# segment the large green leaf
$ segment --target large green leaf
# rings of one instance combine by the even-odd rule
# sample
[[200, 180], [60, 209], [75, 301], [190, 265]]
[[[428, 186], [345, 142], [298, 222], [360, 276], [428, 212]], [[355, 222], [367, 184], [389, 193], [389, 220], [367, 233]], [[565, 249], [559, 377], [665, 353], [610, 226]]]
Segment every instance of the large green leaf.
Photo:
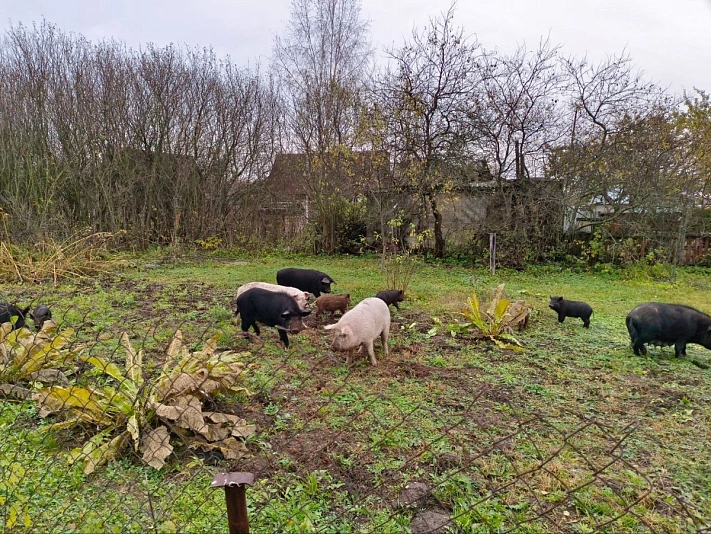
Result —
[[135, 351], [126, 332], [123, 332], [121, 336], [121, 343], [125, 350], [127, 355], [126, 360], [126, 373], [129, 378], [136, 387], [139, 388], [143, 385], [144, 381], [143, 374], [143, 350]]
[[50, 342], [35, 338], [31, 347], [22, 356], [22, 361], [15, 362], [19, 369], [21, 376], [28, 376], [50, 365], [53, 367], [58, 367], [64, 364], [75, 356], [73, 353], [60, 350], [69, 343], [69, 337], [73, 334], [73, 330], [67, 330], [66, 332], [56, 337]]
[[244, 362], [251, 354], [247, 352], [224, 351], [210, 357], [205, 363], [205, 367], [210, 370], [210, 373], [213, 378], [223, 375], [238, 373], [244, 370], [246, 366]]
[[[475, 292], [468, 300], [468, 305], [462, 313], [471, 323], [458, 323], [457, 328], [466, 333], [471, 325], [478, 330], [481, 335], [493, 341], [500, 347], [519, 351], [523, 350], [520, 343], [510, 335], [514, 327], [523, 328], [527, 323], [531, 307], [521, 300], [514, 302], [504, 296], [504, 283], [497, 285], [492, 300], [489, 304], [487, 313], [482, 313], [480, 303]], [[451, 328], [451, 332], [456, 331]]]
[[520, 347], [522, 347], [522, 345], [513, 335], [506, 333], [502, 333], [497, 337], [503, 340], [508, 341]]
[[82, 358], [83, 360], [97, 368], [97, 369], [110, 376], [119, 382], [121, 388], [127, 390], [134, 397], [138, 390], [137, 385], [127, 376], [123, 372], [117, 365], [102, 358], [95, 356], [87, 356]]
[[88, 389], [76, 386], [67, 387], [59, 386], [52, 386], [38, 390], [34, 397], [40, 406], [40, 416], [46, 416], [53, 412], [70, 411], [77, 417], [83, 420], [99, 426], [110, 426], [115, 424], [115, 418], [111, 414], [111, 406], [106, 403], [105, 399]]
[[121, 451], [128, 442], [130, 435], [128, 431], [123, 432], [109, 441], [106, 441], [109, 431], [105, 431], [97, 434], [87, 441], [83, 447], [73, 450], [69, 456], [69, 463], [71, 464], [77, 461], [83, 460], [83, 471], [85, 475], [89, 475], [95, 471], [97, 467], [105, 464], [109, 461], [118, 457]]
[[491, 337], [492, 341], [499, 347], [503, 349], [513, 350], [515, 351], [522, 352], [525, 350], [522, 346], [504, 342], [499, 339], [495, 337]]
[[[153, 381], [154, 387], [147, 387], [143, 375], [143, 351], [134, 349], [126, 333], [121, 336], [121, 343], [126, 352], [126, 367], [124, 371], [116, 364], [96, 355], [81, 357], [84, 361], [118, 382], [119, 386], [81, 387], [52, 387], [39, 390], [34, 397], [40, 405], [40, 413], [43, 417], [60, 411], [67, 419], [44, 428], [55, 430], [67, 428], [83, 422], [89, 422], [102, 430], [70, 454], [70, 462], [82, 461], [85, 474], [90, 474], [110, 459], [117, 456], [129, 441], [133, 441], [134, 449], [142, 452], [146, 463], [159, 470], [172, 451], [169, 441], [170, 433], [177, 434], [183, 439], [193, 439], [203, 444], [215, 442], [227, 457], [235, 458], [245, 449], [244, 442], [238, 442], [234, 437], [245, 438], [254, 432], [254, 426], [235, 416], [209, 411], [210, 420], [206, 420], [202, 410], [202, 399], [218, 392], [230, 390], [239, 391], [235, 384], [246, 368], [244, 361], [250, 354], [230, 351], [217, 352], [218, 335], [211, 337], [200, 351], [192, 352], [184, 345], [181, 332], [177, 331], [167, 351], [167, 360], [162, 373]], [[154, 429], [149, 426], [157, 416], [167, 424]]]
[[26, 339], [28, 343], [28, 358], [34, 358], [36, 354], [41, 353], [56, 352], [65, 347], [69, 342], [74, 333], [74, 329], [68, 329], [63, 332], [53, 337], [48, 335], [48, 330], [44, 330], [34, 335], [29, 335]]
[[55, 431], [63, 430], [71, 428], [81, 423], [83, 421], [78, 418], [73, 418], [65, 421], [57, 422], [46, 426], [40, 427], [40, 431], [44, 432]]
[[463, 309], [463, 315], [479, 330], [483, 333], [489, 329], [481, 314], [479, 300], [474, 292], [468, 300], [468, 308]]
[[497, 303], [493, 316], [494, 320], [497, 324], [501, 324], [504, 320], [511, 300], [501, 298]]
[[55, 334], [57, 327], [53, 321], [49, 320], [44, 323], [40, 332], [33, 333], [27, 328], [22, 328], [9, 332], [4, 325], [0, 330], [0, 381], [7, 382], [30, 382], [36, 380], [38, 372], [51, 369], [56, 371], [70, 360], [76, 357], [75, 352], [66, 349], [74, 330], [69, 329], [60, 334]]
[[135, 413], [137, 409], [136, 407], [137, 401], [136, 397], [128, 394], [118, 389], [118, 390], [110, 386], [104, 386], [101, 388], [94, 390], [94, 394], [101, 396], [107, 406], [110, 406], [114, 411], [116, 409], [128, 417]]

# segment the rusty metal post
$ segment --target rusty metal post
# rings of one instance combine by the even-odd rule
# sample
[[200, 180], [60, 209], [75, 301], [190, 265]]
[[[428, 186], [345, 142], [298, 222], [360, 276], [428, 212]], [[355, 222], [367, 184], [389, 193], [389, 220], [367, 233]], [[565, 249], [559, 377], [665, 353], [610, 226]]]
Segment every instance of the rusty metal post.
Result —
[[491, 276], [494, 276], [496, 267], [496, 233], [490, 233], [490, 272]]
[[224, 487], [225, 491], [229, 532], [231, 534], [249, 534], [249, 522], [247, 513], [246, 492], [246, 485], [252, 485], [254, 481], [254, 475], [251, 473], [234, 472], [230, 473], [220, 473], [216, 474], [211, 484], [212, 488]]

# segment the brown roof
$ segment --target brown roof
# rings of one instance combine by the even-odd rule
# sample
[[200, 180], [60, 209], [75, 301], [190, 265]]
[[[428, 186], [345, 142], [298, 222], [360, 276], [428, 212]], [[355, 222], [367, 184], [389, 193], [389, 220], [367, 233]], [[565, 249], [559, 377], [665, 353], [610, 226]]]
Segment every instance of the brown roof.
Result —
[[312, 158], [310, 162], [306, 153], [283, 153], [277, 155], [269, 175], [265, 181], [265, 185], [270, 192], [281, 197], [288, 196], [308, 196], [322, 185], [340, 191], [347, 196], [356, 195], [365, 188], [375, 188], [384, 187], [386, 182], [391, 184], [388, 155], [384, 152], [365, 151], [346, 154], [329, 155], [324, 159]]

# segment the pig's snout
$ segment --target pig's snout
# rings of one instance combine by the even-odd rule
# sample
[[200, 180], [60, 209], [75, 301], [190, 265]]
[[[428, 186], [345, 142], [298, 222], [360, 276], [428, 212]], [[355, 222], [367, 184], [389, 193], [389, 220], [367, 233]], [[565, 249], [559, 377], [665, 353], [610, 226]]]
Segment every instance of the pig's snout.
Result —
[[294, 319], [288, 322], [285, 326], [277, 325], [276, 328], [284, 331], [290, 333], [297, 333], [307, 328], [306, 327], [303, 322], [301, 318], [297, 319]]

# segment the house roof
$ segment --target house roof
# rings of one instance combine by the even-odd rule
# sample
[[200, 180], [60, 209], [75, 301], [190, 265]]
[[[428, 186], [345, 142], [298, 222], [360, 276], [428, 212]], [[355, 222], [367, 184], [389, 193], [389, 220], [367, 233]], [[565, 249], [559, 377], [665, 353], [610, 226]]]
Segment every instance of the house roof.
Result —
[[265, 181], [267, 188], [275, 193], [279, 193], [290, 196], [301, 195], [306, 195], [308, 191], [306, 183], [307, 173], [307, 159], [306, 154], [286, 153], [276, 154], [275, 159], [270, 172]]
[[330, 188], [339, 190], [344, 194], [356, 194], [366, 188], [383, 186], [385, 182], [390, 183], [389, 157], [386, 152], [374, 151], [365, 151], [346, 154], [333, 154], [321, 159], [315, 157], [310, 160], [306, 153], [282, 153], [277, 155], [269, 175], [265, 181], [265, 185], [272, 194], [280, 196], [308, 196], [324, 183]]

